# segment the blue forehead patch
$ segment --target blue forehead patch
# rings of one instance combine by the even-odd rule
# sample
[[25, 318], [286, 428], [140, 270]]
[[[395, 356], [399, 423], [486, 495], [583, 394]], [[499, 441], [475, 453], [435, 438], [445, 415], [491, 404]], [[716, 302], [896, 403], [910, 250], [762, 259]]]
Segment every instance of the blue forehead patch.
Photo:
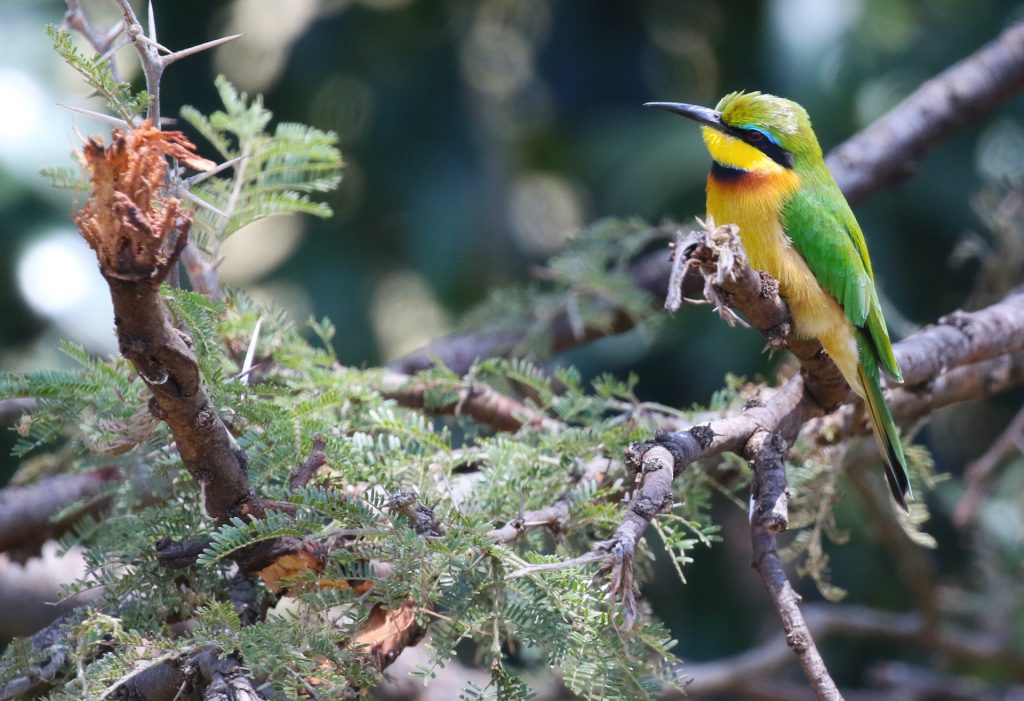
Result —
[[781, 145], [777, 139], [769, 132], [759, 127], [752, 125], [738, 125], [739, 129], [755, 131], [761, 134], [774, 144], [781, 147]]

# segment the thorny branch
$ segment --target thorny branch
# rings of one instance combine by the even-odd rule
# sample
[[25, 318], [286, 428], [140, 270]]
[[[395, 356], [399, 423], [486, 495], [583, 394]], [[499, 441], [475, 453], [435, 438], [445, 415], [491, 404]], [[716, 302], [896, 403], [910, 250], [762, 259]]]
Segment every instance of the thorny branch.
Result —
[[94, 137], [85, 146], [83, 159], [93, 179], [93, 195], [75, 220], [87, 242], [96, 251], [102, 273], [109, 286], [115, 314], [115, 323], [121, 354], [131, 361], [153, 394], [149, 408], [155, 417], [168, 423], [183, 462], [200, 487], [205, 512], [218, 523], [262, 511], [245, 471], [245, 455], [237, 448], [206, 393], [190, 339], [171, 324], [158, 289], [186, 242], [191, 219], [177, 199], [160, 193], [168, 165], [164, 154], [188, 155], [192, 146], [181, 134], [144, 128], [130, 132], [115, 129], [109, 149]]

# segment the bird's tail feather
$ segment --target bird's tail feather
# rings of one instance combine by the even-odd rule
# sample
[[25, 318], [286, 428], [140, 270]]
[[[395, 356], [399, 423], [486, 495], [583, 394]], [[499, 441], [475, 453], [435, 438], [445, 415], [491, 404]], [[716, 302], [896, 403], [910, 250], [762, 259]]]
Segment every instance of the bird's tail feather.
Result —
[[877, 360], [863, 338], [858, 334], [858, 343], [860, 354], [860, 361], [858, 365], [858, 376], [864, 391], [864, 400], [870, 417], [875, 438], [886, 464], [886, 477], [893, 496], [902, 509], [907, 510], [906, 498], [914, 499], [910, 485], [906, 461], [898, 431], [890, 410], [883, 396]]

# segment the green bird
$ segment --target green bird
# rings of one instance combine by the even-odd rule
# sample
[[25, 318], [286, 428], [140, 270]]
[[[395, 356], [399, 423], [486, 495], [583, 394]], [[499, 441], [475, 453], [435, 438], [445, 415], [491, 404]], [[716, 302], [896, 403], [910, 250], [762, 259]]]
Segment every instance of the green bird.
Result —
[[752, 267], [770, 273], [779, 283], [779, 292], [789, 306], [797, 336], [819, 340], [853, 390], [865, 401], [878, 445], [886, 463], [886, 477], [895, 500], [906, 511], [906, 499], [912, 496], [901, 439], [882, 392], [880, 368], [899, 383], [903, 378], [894, 354], [875, 288], [873, 272], [863, 233], [845, 198], [825, 164], [822, 151], [805, 109], [791, 100], [756, 92], [733, 92], [722, 98], [715, 109], [680, 103], [652, 102], [645, 106], [664, 109], [700, 123], [706, 145], [713, 161], [707, 181], [707, 213], [717, 224], [735, 223]]

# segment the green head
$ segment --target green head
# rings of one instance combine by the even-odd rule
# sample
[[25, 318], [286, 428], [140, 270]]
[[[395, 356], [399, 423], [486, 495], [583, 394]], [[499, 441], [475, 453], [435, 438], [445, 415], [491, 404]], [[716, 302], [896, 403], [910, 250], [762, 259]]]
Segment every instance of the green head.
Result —
[[816, 162], [822, 160], [822, 152], [806, 112], [800, 105], [790, 100], [757, 92], [733, 92], [722, 98], [714, 110], [689, 104], [655, 102], [644, 105], [664, 109], [686, 117], [704, 125], [705, 140], [713, 158], [724, 165], [749, 170], [757, 170], [767, 157], [778, 166], [792, 168], [800, 162]]

